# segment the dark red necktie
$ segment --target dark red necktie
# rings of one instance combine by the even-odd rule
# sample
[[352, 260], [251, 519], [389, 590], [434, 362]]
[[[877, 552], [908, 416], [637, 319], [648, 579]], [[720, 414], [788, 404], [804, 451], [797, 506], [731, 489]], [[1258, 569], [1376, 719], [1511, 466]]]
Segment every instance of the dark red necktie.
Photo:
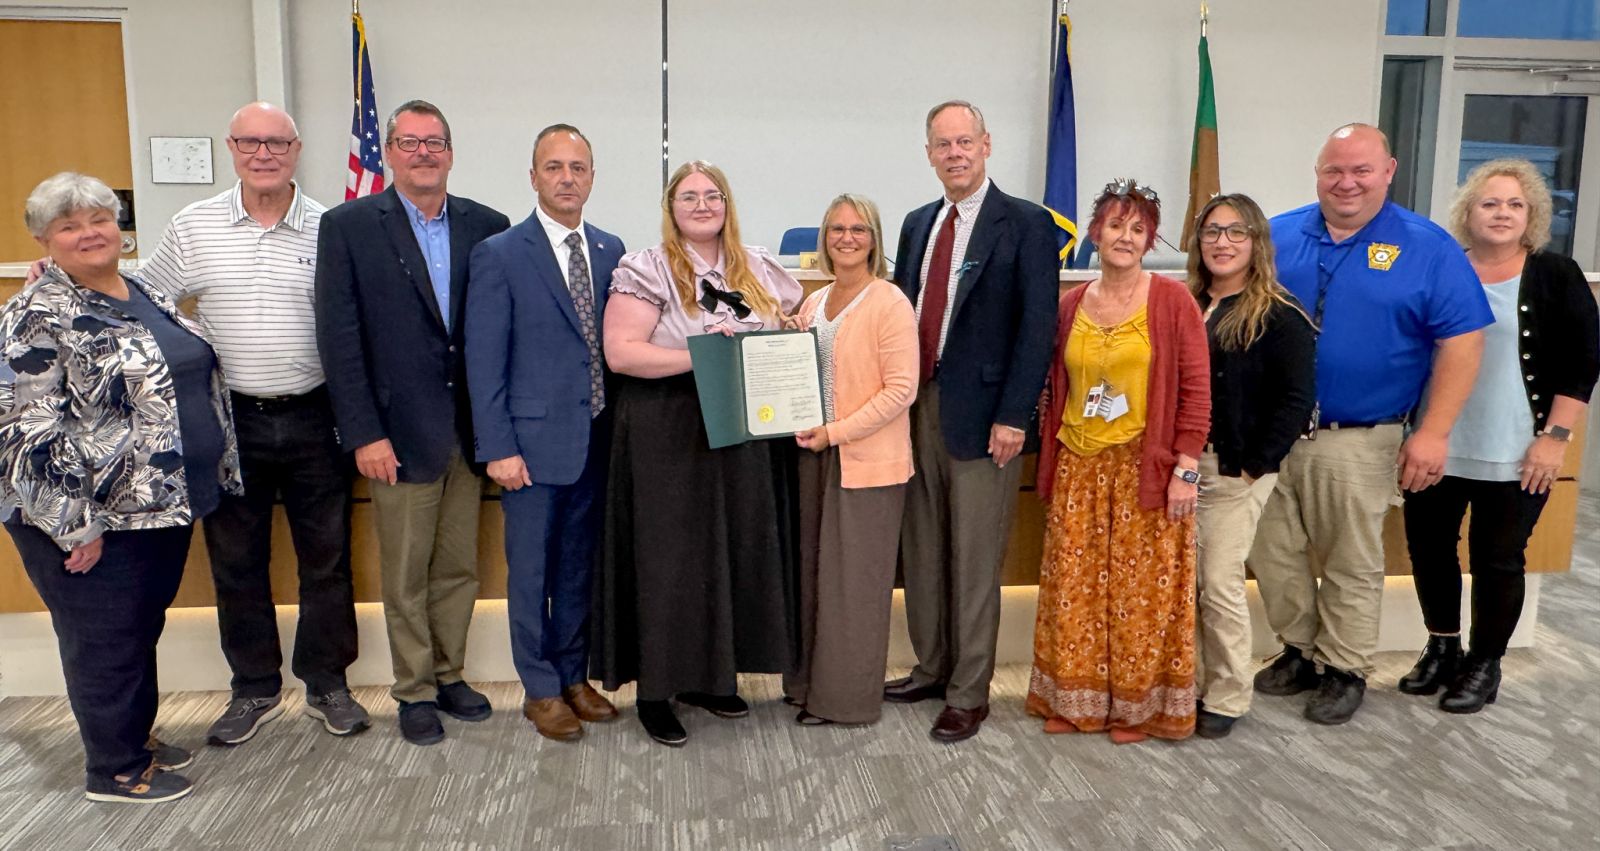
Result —
[[921, 380], [926, 381], [932, 378], [938, 357], [940, 337], [948, 296], [949, 280], [956, 221], [958, 217], [957, 208], [952, 204], [935, 240], [926, 282], [922, 290], [919, 330], [921, 365]]

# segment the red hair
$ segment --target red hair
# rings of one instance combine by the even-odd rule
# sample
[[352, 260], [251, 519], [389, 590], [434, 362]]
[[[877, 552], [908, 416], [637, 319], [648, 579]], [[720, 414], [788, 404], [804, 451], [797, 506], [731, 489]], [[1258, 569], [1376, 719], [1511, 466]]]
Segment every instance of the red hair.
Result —
[[1158, 203], [1137, 192], [1131, 192], [1125, 195], [1102, 194], [1095, 202], [1088, 229], [1088, 236], [1096, 245], [1100, 244], [1104, 226], [1107, 220], [1115, 217], [1138, 216], [1144, 223], [1148, 232], [1147, 253], [1155, 246], [1160, 219], [1160, 208]]

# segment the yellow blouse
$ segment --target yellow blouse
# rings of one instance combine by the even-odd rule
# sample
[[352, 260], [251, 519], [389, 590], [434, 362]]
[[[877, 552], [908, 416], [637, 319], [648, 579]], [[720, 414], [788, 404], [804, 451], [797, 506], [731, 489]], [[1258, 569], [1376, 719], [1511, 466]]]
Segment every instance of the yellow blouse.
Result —
[[[1139, 437], [1145, 429], [1151, 349], [1147, 308], [1142, 305], [1135, 314], [1117, 326], [1108, 328], [1095, 324], [1083, 309], [1077, 311], [1063, 354], [1070, 387], [1057, 437], [1065, 447], [1080, 455], [1093, 455], [1108, 447], [1125, 444]], [[1103, 379], [1109, 382], [1113, 392], [1125, 394], [1129, 411], [1109, 422], [1098, 416], [1084, 417], [1087, 394]]]

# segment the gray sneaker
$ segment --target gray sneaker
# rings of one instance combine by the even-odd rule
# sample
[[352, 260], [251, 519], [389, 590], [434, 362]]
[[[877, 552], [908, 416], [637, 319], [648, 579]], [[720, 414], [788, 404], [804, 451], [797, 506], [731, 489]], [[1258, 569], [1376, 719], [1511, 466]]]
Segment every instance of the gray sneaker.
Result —
[[224, 746], [238, 745], [251, 739], [262, 725], [282, 714], [284, 708], [280, 694], [265, 698], [235, 698], [230, 702], [226, 711], [208, 730], [208, 742], [213, 745]]
[[352, 695], [348, 689], [342, 689], [325, 695], [315, 696], [307, 696], [305, 714], [321, 720], [326, 730], [333, 735], [342, 736], [353, 735], [370, 727], [370, 719], [366, 710]]

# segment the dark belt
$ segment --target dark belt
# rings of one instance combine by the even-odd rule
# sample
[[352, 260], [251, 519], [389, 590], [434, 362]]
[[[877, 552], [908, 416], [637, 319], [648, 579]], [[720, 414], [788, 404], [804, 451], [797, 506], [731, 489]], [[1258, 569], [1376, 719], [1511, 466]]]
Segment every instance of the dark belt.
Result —
[[1404, 415], [1372, 421], [1332, 421], [1319, 423], [1319, 430], [1342, 430], [1371, 428], [1383, 425], [1404, 423], [1406, 419]]
[[310, 404], [326, 404], [328, 397], [325, 383], [301, 394], [265, 396], [244, 394], [236, 391], [230, 391], [230, 395], [235, 406], [248, 405], [260, 410], [292, 408]]

